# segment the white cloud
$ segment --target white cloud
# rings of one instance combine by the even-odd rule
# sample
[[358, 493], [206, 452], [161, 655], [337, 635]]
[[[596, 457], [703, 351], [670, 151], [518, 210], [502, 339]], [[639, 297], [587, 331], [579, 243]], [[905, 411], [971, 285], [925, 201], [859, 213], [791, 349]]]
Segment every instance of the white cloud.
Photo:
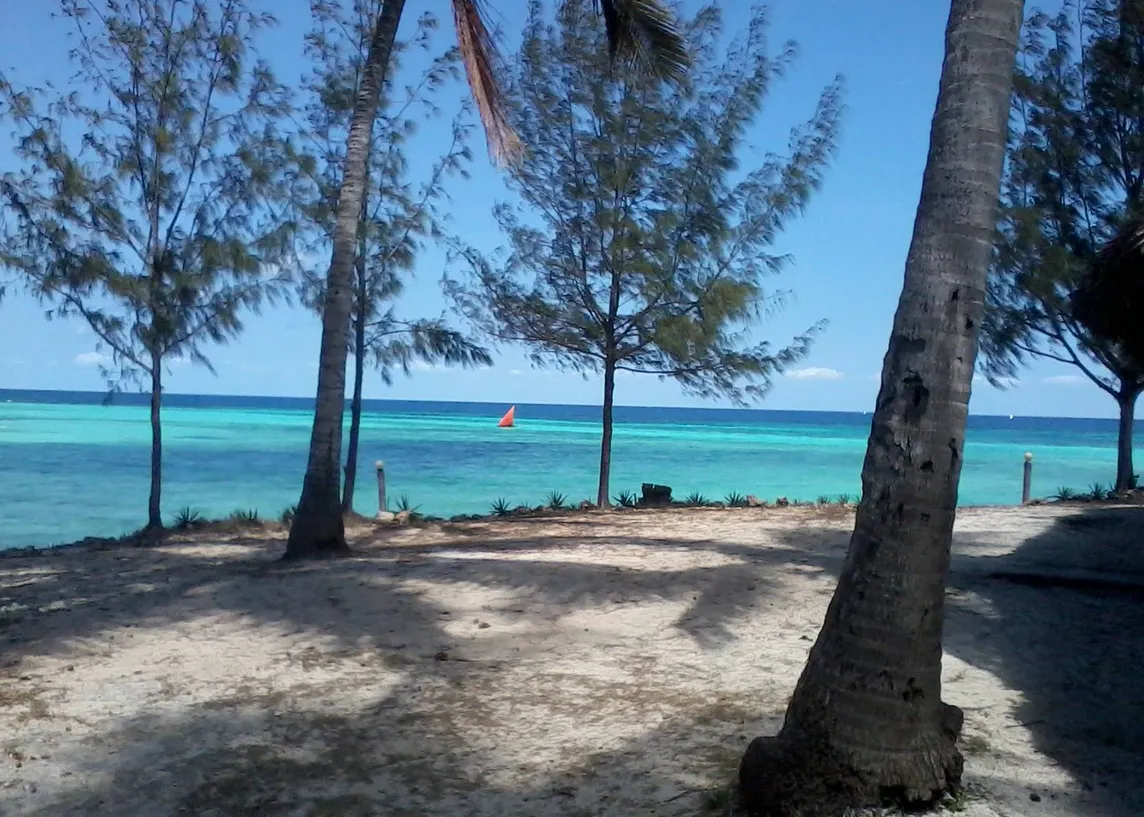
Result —
[[793, 370], [786, 373], [787, 378], [801, 380], [838, 380], [844, 377], [843, 373], [835, 369], [822, 367], [809, 367], [801, 369]]
[[507, 373], [511, 376], [519, 376], [523, 374], [522, 370], [516, 369], [512, 369]]
[[1052, 385], [1063, 385], [1070, 386], [1084, 384], [1085, 378], [1079, 375], [1058, 375], [1044, 378], [1044, 383]]
[[93, 351], [77, 354], [73, 360], [73, 364], [77, 366], [88, 367], [94, 367], [103, 365], [107, 365], [110, 361], [108, 357], [98, 352]]

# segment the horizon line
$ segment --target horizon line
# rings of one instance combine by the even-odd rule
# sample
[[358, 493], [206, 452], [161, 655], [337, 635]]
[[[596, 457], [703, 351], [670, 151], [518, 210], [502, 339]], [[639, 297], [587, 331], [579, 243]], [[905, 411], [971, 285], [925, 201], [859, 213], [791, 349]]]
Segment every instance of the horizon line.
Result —
[[[733, 413], [748, 412], [839, 414], [871, 415], [871, 410], [847, 409], [789, 409], [775, 408], [677, 405], [615, 404], [616, 409], [658, 409], [716, 411]], [[507, 405], [526, 406], [556, 406], [578, 408], [600, 409], [600, 405], [595, 403], [525, 402], [474, 400], [438, 400], [419, 398], [367, 398], [362, 399], [369, 402], [414, 403], [502, 407]], [[316, 400], [316, 396], [216, 393], [166, 392], [163, 396], [173, 398], [225, 398], [249, 400], [269, 399], [274, 400]], [[1116, 417], [1098, 417], [1067, 415], [1033, 415], [970, 413], [972, 417], [1003, 419], [1053, 420], [1060, 419], [1099, 421], [1116, 421]], [[101, 391], [66, 389], [25, 389], [0, 387], [0, 395], [37, 394], [64, 394], [106, 397], [109, 392]], [[147, 390], [115, 392], [123, 395], [148, 396]]]

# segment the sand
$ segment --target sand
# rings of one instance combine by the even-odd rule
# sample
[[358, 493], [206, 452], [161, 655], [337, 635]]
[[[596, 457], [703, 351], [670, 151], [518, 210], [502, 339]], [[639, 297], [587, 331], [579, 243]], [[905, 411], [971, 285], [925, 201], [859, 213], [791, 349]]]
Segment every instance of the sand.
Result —
[[[278, 529], [237, 536], [198, 534], [150, 548], [82, 548], [0, 558], [0, 813], [8, 817], [219, 815], [556, 817], [719, 814], [746, 741], [775, 730], [831, 595], [845, 550], [852, 511], [794, 509], [633, 512], [353, 531], [357, 558], [310, 565], [282, 565]], [[964, 511], [959, 519], [949, 594], [944, 697], [965, 709], [966, 796], [954, 806], [972, 817], [1140, 817], [1144, 796], [1132, 782], [1144, 753], [1144, 526], [1141, 509], [1048, 506]]]

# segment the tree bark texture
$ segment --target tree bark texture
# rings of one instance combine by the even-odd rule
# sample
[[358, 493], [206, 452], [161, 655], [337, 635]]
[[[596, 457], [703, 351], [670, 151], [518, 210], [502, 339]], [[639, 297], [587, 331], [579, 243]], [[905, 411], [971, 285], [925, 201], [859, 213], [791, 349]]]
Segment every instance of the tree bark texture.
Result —
[[353, 512], [353, 497], [356, 484], [356, 475], [361, 425], [365, 355], [367, 299], [368, 293], [365, 284], [364, 256], [360, 255], [357, 261], [357, 297], [355, 303], [355, 314], [353, 319], [354, 339], [354, 376], [350, 415], [351, 421], [347, 444], [342, 501], [342, 515]]
[[1119, 411], [1117, 455], [1117, 472], [1115, 490], [1119, 492], [1137, 487], [1133, 458], [1134, 424], [1135, 407], [1141, 390], [1139, 386], [1133, 384], [1124, 386], [1117, 396]]
[[614, 362], [606, 361], [604, 368], [604, 386], [602, 412], [602, 430], [599, 471], [597, 506], [601, 508], [606, 508], [610, 506], [610, 470], [613, 428], [615, 375], [616, 371]]
[[161, 414], [162, 392], [162, 360], [160, 356], [152, 354], [151, 365], [150, 422], [151, 428], [150, 484], [148, 506], [148, 520], [147, 529], [158, 530], [163, 527], [161, 511], [162, 469], [162, 435]]
[[960, 711], [941, 702], [943, 606], [969, 399], [1005, 150], [1010, 93], [1023, 9], [1023, 0], [953, 0], [946, 33], [946, 48], [921, 195], [862, 472], [863, 493], [847, 558], [823, 625], [789, 705], [779, 737], [755, 739], [743, 759], [739, 776], [745, 804], [756, 814], [783, 814], [800, 807], [807, 814], [828, 814], [848, 806], [876, 805], [885, 800], [915, 803], [931, 802], [959, 785], [963, 762], [955, 743], [961, 720]]
[[380, 94], [399, 26], [404, 0], [386, 0], [378, 17], [354, 109], [347, 142], [346, 164], [339, 194], [323, 317], [316, 404], [306, 473], [298, 509], [290, 529], [285, 558], [298, 558], [343, 555], [349, 552], [345, 537], [339, 478], [342, 429], [345, 406], [345, 376], [352, 297], [351, 288], [357, 248], [358, 226], [364, 197], [372, 130], [379, 106]]

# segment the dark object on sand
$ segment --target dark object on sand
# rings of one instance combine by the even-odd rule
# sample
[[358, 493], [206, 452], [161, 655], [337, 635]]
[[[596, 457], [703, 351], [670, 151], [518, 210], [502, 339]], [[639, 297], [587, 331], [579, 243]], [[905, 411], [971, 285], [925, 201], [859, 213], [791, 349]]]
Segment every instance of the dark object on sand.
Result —
[[644, 483], [641, 487], [642, 494], [640, 504], [645, 507], [662, 507], [669, 506], [672, 501], [672, 488], [669, 486]]

